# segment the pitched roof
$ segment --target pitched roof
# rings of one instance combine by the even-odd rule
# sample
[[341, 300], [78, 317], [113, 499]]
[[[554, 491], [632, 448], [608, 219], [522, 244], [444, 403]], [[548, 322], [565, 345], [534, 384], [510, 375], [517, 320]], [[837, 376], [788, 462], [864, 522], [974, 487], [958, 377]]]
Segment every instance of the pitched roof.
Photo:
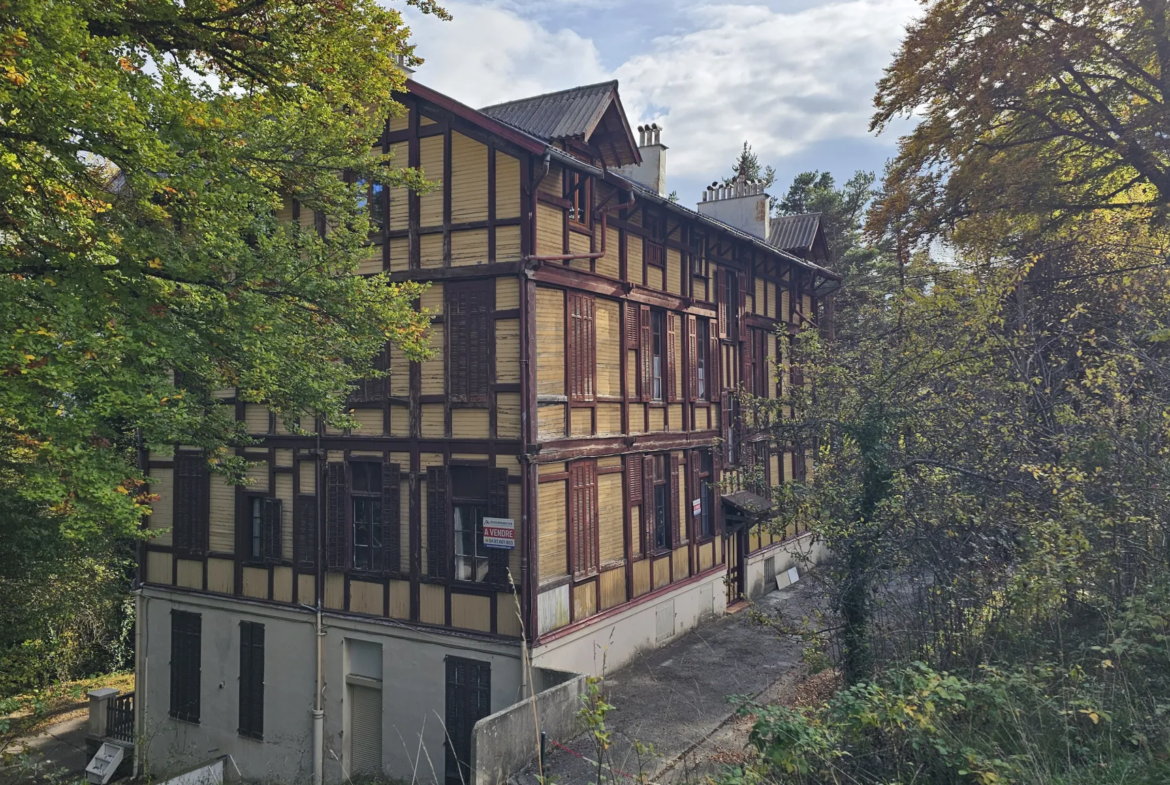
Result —
[[618, 83], [614, 80], [607, 82], [573, 88], [481, 108], [480, 112], [546, 141], [571, 137], [588, 138], [615, 97]]
[[812, 249], [822, 217], [820, 213], [783, 216], [771, 219], [771, 226], [768, 239], [769, 244], [790, 252], [806, 252]]

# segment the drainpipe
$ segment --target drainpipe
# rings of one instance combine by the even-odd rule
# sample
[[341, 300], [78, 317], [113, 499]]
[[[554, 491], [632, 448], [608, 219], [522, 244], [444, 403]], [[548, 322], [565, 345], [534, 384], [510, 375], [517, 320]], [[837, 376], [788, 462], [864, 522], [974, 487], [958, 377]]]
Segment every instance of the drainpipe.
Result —
[[312, 713], [313, 741], [313, 785], [323, 785], [324, 735], [324, 712], [323, 701], [324, 679], [324, 631], [322, 613], [324, 588], [323, 583], [323, 536], [325, 525], [324, 512], [322, 502], [324, 495], [321, 454], [320, 418], [318, 416], [315, 457], [315, 481], [318, 512], [316, 569], [316, 595], [315, 622], [316, 658], [315, 697]]

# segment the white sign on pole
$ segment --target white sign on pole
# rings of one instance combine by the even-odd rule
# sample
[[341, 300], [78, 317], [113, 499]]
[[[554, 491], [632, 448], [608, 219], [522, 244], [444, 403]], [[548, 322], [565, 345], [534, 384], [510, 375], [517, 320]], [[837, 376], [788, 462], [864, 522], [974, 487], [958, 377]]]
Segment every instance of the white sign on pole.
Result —
[[515, 525], [513, 519], [493, 518], [485, 517], [483, 521], [484, 539], [484, 545], [489, 548], [510, 549], [515, 548]]

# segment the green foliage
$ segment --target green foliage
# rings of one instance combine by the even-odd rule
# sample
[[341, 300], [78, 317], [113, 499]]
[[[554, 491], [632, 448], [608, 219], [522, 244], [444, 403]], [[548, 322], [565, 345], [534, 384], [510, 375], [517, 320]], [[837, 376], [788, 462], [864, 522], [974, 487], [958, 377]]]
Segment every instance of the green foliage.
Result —
[[604, 775], [605, 759], [611, 745], [612, 733], [606, 726], [606, 716], [615, 707], [606, 701], [602, 692], [603, 679], [591, 676], [586, 678], [586, 693], [581, 696], [582, 705], [577, 714], [585, 731], [593, 745], [596, 758], [596, 784], [602, 785]]
[[776, 172], [772, 166], [762, 166], [757, 155], [746, 140], [741, 151], [732, 167], [732, 174], [723, 180], [723, 185], [729, 185], [740, 179], [750, 181], [763, 180], [766, 186], [770, 186], [775, 182]]

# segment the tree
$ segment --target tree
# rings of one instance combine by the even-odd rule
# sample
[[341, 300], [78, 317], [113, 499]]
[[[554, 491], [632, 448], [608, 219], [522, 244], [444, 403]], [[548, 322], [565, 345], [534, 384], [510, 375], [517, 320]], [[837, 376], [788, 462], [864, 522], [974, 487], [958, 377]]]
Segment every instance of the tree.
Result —
[[752, 149], [749, 143], [745, 141], [741, 152], [737, 157], [732, 169], [732, 174], [723, 181], [723, 185], [729, 185], [738, 180], [756, 181], [762, 179], [769, 188], [775, 181], [776, 173], [772, 166], [767, 166], [762, 168], [758, 156]]
[[1170, 201], [1170, 55], [1170, 4], [1164, 0], [1042, 0], [1035, 2], [940, 0], [927, 4], [925, 15], [910, 25], [899, 52], [879, 83], [871, 129], [884, 130], [895, 117], [922, 114], [914, 130], [900, 140], [898, 155], [886, 180], [886, 195], [872, 219], [875, 232], [898, 228], [913, 238], [952, 229], [965, 217], [978, 216], [981, 223], [1023, 214], [1048, 223], [1087, 211], [1147, 206], [1166, 214]]
[[[13, 0], [0, 15], [0, 328], [0, 492], [18, 496], [77, 535], [133, 531], [148, 502], [136, 458], [139, 448], [177, 444], [201, 447], [220, 471], [239, 472], [228, 447], [248, 441], [212, 391], [234, 387], [241, 400], [265, 403], [291, 425], [304, 413], [343, 423], [345, 397], [353, 379], [372, 372], [372, 359], [391, 341], [412, 359], [425, 356], [427, 317], [414, 307], [420, 287], [354, 275], [371, 227], [366, 205], [385, 196], [390, 185], [424, 188], [424, 173], [391, 167], [389, 158], [371, 154], [405, 78], [397, 62], [416, 60], [398, 13], [369, 0], [220, 0], [123, 2]], [[432, 0], [408, 0], [425, 12], [446, 15]], [[292, 199], [300, 206], [300, 222], [289, 222]]]

